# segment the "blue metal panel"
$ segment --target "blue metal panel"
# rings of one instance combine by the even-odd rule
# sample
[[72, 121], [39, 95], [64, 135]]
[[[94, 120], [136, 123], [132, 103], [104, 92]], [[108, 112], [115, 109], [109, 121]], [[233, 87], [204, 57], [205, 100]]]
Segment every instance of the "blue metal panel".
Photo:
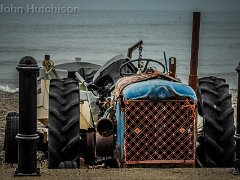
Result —
[[177, 99], [182, 99], [187, 97], [191, 99], [192, 100], [197, 100], [196, 95], [193, 89], [189, 86], [185, 84], [177, 82], [173, 82], [165, 80], [159, 79], [150, 79], [150, 80], [133, 83], [127, 86], [122, 92], [125, 101], [126, 100], [147, 99], [157, 100], [170, 99], [172, 98]]
[[120, 149], [121, 159], [123, 159], [124, 153], [124, 125], [123, 112], [121, 110], [120, 100], [118, 100], [116, 107], [116, 111], [117, 127], [117, 147], [121, 148]]

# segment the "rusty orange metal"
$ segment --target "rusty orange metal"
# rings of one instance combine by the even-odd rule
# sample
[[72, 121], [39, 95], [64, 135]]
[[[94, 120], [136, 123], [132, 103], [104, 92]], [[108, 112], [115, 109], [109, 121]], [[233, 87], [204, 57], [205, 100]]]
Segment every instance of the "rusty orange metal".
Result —
[[194, 101], [190, 100], [165, 100], [161, 101], [143, 100], [129, 100], [125, 101], [125, 127], [124, 150], [125, 164], [162, 164], [166, 163], [177, 164], [190, 164], [194, 166], [195, 161], [196, 137], [196, 106]]
[[197, 76], [198, 64], [198, 59], [199, 47], [199, 43], [200, 25], [200, 12], [194, 12], [193, 15], [192, 33], [192, 37], [191, 54], [190, 69], [189, 82], [189, 86], [192, 87], [195, 92], [197, 91], [197, 82], [198, 74]]

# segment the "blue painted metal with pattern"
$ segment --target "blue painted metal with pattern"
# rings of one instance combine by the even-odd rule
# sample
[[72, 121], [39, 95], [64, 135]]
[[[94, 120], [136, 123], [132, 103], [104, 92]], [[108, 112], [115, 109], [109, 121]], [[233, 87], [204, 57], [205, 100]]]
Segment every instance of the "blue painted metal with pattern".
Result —
[[[123, 101], [128, 100], [137, 100], [141, 99], [141, 100], [145, 99], [147, 100], [151, 99], [153, 100], [180, 99], [184, 99], [188, 98], [192, 100], [196, 101], [197, 99], [196, 95], [193, 89], [189, 86], [185, 84], [179, 82], [175, 82], [159, 79], [149, 79], [151, 80], [147, 80], [133, 83], [125, 87], [122, 91], [122, 93]], [[124, 151], [124, 128], [125, 130], [124, 112], [121, 111], [121, 102], [119, 99], [117, 102], [116, 112], [117, 124], [117, 147], [118, 147], [120, 151], [121, 158], [123, 161]]]

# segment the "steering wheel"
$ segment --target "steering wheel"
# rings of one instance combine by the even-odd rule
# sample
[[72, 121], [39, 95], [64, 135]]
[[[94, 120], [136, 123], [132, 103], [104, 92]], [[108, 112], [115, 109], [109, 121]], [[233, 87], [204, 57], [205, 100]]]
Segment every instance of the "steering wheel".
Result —
[[145, 61], [146, 63], [143, 68], [140, 68], [141, 72], [142, 73], [146, 72], [148, 68], [149, 62], [153, 62], [158, 64], [162, 66], [163, 70], [162, 73], [165, 73], [165, 68], [164, 64], [163, 64], [160, 62], [156, 60], [150, 59], [144, 59], [138, 60], [140, 59], [134, 59], [136, 60], [132, 60], [125, 63], [120, 66], [120, 75], [123, 76], [128, 76], [136, 74], [136, 70], [135, 72], [124, 73], [126, 72], [123, 73], [123, 71], [124, 67], [125, 67], [131, 63], [136, 62], [143, 62]]

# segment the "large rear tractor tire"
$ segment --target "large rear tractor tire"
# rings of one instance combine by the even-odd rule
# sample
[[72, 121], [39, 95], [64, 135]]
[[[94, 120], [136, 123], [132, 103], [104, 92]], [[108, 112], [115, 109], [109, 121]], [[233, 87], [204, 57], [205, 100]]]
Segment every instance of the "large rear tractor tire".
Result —
[[234, 121], [234, 117], [233, 115], [234, 111], [232, 107], [231, 96], [229, 93], [229, 85], [225, 83], [225, 79], [218, 78], [210, 76], [212, 77], [208, 77], [202, 78], [198, 80], [198, 91], [197, 91], [199, 110], [203, 118], [203, 129], [202, 133], [198, 137], [198, 141], [199, 145], [197, 148], [197, 156], [203, 166], [208, 167], [233, 167], [234, 159], [235, 146], [235, 142], [233, 138], [235, 130]]
[[52, 169], [59, 168], [59, 164], [66, 161], [75, 162], [79, 165], [80, 158], [79, 155], [80, 142], [79, 129], [80, 110], [79, 107], [79, 83], [74, 79], [67, 78], [69, 79], [55, 80], [57, 79], [51, 80], [50, 86], [49, 99], [49, 120], [48, 118], [49, 125], [49, 132], [48, 155], [48, 168]]
[[7, 114], [6, 118], [5, 135], [4, 143], [5, 155], [5, 163], [17, 163], [18, 159], [18, 144], [16, 139], [15, 138], [18, 133], [18, 132], [19, 114], [15, 112], [11, 112]]

